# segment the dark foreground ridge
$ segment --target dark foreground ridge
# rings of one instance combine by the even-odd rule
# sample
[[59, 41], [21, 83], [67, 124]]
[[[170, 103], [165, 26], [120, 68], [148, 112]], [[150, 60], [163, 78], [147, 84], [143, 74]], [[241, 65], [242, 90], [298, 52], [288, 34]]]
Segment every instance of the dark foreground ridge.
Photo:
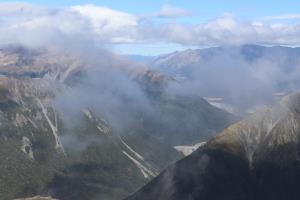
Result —
[[219, 135], [214, 138], [191, 155], [171, 166], [151, 182], [140, 190], [125, 200], [198, 200], [200, 199], [207, 200], [293, 200], [300, 199], [300, 192], [299, 188], [300, 182], [300, 148], [299, 144], [300, 128], [300, 94], [297, 93], [284, 98], [279, 105], [264, 110], [253, 115], [247, 119], [233, 125], [226, 129]]

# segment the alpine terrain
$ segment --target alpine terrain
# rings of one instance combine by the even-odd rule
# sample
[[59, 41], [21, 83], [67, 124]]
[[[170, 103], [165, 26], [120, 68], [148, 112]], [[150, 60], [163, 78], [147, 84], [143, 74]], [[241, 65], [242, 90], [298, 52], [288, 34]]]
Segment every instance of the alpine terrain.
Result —
[[[204, 97], [213, 105], [233, 113], [244, 116], [255, 111], [264, 105], [268, 105], [275, 102], [283, 96], [289, 94], [290, 92], [300, 88], [299, 77], [300, 49], [297, 47], [269, 46], [251, 45], [247, 45], [231, 45], [199, 49], [190, 49], [182, 51], [178, 51], [157, 57], [147, 64], [152, 68], [173, 77], [183, 85], [190, 88], [189, 92], [195, 92]], [[188, 92], [183, 88], [184, 93]]]
[[256, 113], [245, 119], [227, 128], [221, 133], [203, 145], [196, 151], [189, 156], [169, 167], [156, 178], [136, 193], [125, 200], [153, 200], [151, 199], [164, 200], [168, 199], [177, 200], [196, 200], [200, 199], [211, 200], [223, 199], [226, 200], [282, 200], [286, 199], [293, 200], [299, 199], [300, 193], [298, 186], [300, 183], [299, 147], [300, 137], [300, 93], [295, 93], [283, 98], [279, 104]]
[[[104, 81], [94, 82], [89, 73], [96, 74], [97, 80], [101, 80], [101, 67], [89, 68], [89, 61], [74, 54], [51, 49], [32, 50], [17, 46], [11, 46], [0, 49], [0, 156], [1, 160], [0, 169], [0, 199], [9, 199], [40, 196], [50, 196], [62, 200], [103, 199], [107, 200], [124, 198], [158, 175], [165, 167], [184, 156], [172, 147], [173, 144], [185, 144], [198, 141], [231, 123], [234, 117], [226, 112], [210, 106], [204, 99], [186, 99], [179, 97], [169, 97], [163, 94], [163, 86], [169, 79], [155, 72], [142, 68], [135, 70], [126, 68], [126, 62], [121, 70], [135, 86], [136, 84], [149, 100], [151, 107], [146, 109], [133, 101], [134, 106], [130, 107], [130, 96], [124, 93], [120, 94]], [[112, 104], [116, 109], [103, 109], [109, 106], [103, 94], [112, 94], [108, 92], [114, 92], [114, 97], [128, 103], [122, 108], [122, 104]], [[195, 117], [193, 123], [186, 123], [187, 117], [191, 114]], [[184, 128], [186, 124], [191, 125], [191, 131], [185, 134]], [[94, 97], [96, 102], [87, 101], [85, 97]], [[113, 59], [107, 55], [103, 55], [101, 66], [106, 58]], [[95, 90], [86, 90], [88, 84], [89, 88], [93, 88], [92, 84], [96, 85]], [[193, 105], [197, 105], [197, 109], [192, 109]], [[69, 109], [74, 110], [79, 112], [69, 112]], [[115, 114], [119, 109], [122, 113]], [[111, 68], [118, 68], [117, 64]], [[98, 92], [102, 95], [94, 96]], [[171, 123], [164, 123], [167, 119]], [[208, 112], [208, 118], [204, 118]], [[185, 139], [180, 142], [180, 138]]]

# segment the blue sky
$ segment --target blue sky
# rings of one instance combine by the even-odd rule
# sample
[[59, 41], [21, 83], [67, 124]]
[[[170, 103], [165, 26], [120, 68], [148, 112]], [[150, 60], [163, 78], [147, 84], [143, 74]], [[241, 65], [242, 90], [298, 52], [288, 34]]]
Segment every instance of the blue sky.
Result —
[[[100, 6], [105, 6], [114, 9], [132, 13], [137, 14], [150, 13], [159, 10], [162, 6], [167, 4], [187, 9], [192, 11], [196, 13], [201, 17], [206, 18], [210, 18], [215, 17], [223, 13], [231, 13], [244, 18], [248, 19], [272, 15], [280, 15], [288, 13], [298, 13], [300, 6], [300, 1], [296, 0], [286, 0], [282, 1], [266, 0], [250, 0], [246, 1], [242, 0], [174, 0], [150, 0], [152, 1], [144, 0], [91, 0], [87, 1], [79, 0], [62, 0], [58, 1], [46, 0], [43, 1], [39, 0], [28, 0], [22, 2], [28, 2], [41, 5], [54, 6], [54, 7], [67, 6], [79, 4], [92, 4]], [[16, 2], [14, 1], [9, 1], [0, 1], [1, 2]]]
[[[181, 50], [189, 48], [201, 48], [209, 46], [215, 46], [227, 44], [235, 44], [252, 43], [274, 45], [280, 45], [299, 46], [300, 42], [299, 38], [300, 30], [298, 27], [300, 19], [300, 1], [294, 0], [276, 1], [272, 0], [254, 0], [250, 1], [234, 0], [155, 0], [149, 1], [127, 0], [92, 0], [88, 1], [76, 0], [45, 1], [32, 0], [18, 1], [37, 5], [41, 5], [50, 8], [63, 9], [78, 5], [85, 5], [90, 4], [94, 6], [89, 8], [95, 10], [93, 17], [87, 8], [81, 8], [75, 9], [86, 19], [90, 20], [92, 25], [98, 29], [90, 34], [94, 36], [96, 32], [103, 42], [105, 37], [112, 45], [108, 45], [114, 50], [121, 53], [151, 55], [166, 53], [177, 50]], [[101, 12], [107, 13], [104, 7], [111, 9], [108, 13], [114, 19], [110, 23], [111, 27], [116, 23], [121, 23], [117, 21], [125, 15], [124, 23], [117, 27], [110, 29], [112, 32], [99, 33], [100, 20], [109, 21], [109, 17], [99, 16]], [[0, 3], [15, 2], [15, 1], [0, 1]], [[126, 32], [127, 29], [132, 32]], [[110, 38], [107, 36], [114, 35]], [[38, 15], [37, 18], [42, 17]]]

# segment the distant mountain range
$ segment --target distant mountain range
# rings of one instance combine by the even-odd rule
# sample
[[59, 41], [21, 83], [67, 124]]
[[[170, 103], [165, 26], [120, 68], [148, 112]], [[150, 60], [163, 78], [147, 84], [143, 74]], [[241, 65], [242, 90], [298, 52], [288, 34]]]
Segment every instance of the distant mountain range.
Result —
[[182, 93], [188, 92], [204, 97], [222, 99], [217, 102], [211, 102], [216, 106], [227, 109], [228, 111], [243, 115], [246, 113], [251, 113], [256, 110], [258, 106], [267, 105], [277, 100], [277, 97], [291, 92], [296, 91], [300, 88], [300, 75], [299, 71], [300, 61], [300, 48], [283, 47], [281, 46], [268, 47], [255, 45], [244, 45], [240, 46], [229, 46], [190, 50], [175, 52], [150, 59], [146, 58], [143, 60], [152, 60], [146, 64], [152, 69], [157, 70], [178, 80], [184, 88], [189, 87], [189, 91], [182, 89]]

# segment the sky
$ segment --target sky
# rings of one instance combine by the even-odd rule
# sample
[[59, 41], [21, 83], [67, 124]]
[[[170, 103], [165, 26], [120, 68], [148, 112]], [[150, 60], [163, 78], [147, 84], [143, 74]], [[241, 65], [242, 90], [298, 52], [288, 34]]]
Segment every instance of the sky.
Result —
[[[24, 2], [55, 7], [64, 7], [72, 5], [87, 4], [93, 4], [99, 6], [105, 6], [114, 9], [135, 14], [141, 14], [155, 12], [160, 9], [164, 5], [171, 5], [189, 10], [199, 14], [203, 17], [211, 18], [227, 12], [229, 13], [233, 13], [239, 16], [249, 18], [255, 18], [264, 16], [279, 15], [290, 13], [299, 13], [300, 2], [296, 0], [277, 1], [271, 0], [247, 0], [243, 1], [235, 0], [209, 0], [211, 1], [203, 0], [154, 0], [150, 1], [146, 0], [88, 0], [90, 1], [82, 0], [62, 0], [58, 1], [46, 0], [29, 0]], [[1, 2], [16, 2], [14, 1], [0, 1]]]
[[[261, 0], [244, 1], [232, 0], [154, 0], [150, 1], [124, 0], [92, 0], [88, 1], [76, 0], [44, 1], [28, 0], [26, 1], [0, 1], [0, 43], [11, 41], [13, 36], [22, 42], [35, 43], [39, 36], [41, 41], [46, 42], [58, 35], [68, 38], [72, 37], [90, 39], [94, 42], [104, 45], [116, 52], [124, 54], [155, 55], [191, 48], [203, 48], [213, 46], [250, 44], [300, 46], [300, 1], [292, 0], [281, 1]], [[29, 34], [17, 35], [21, 32]], [[34, 35], [34, 39], [28, 37]], [[5, 33], [10, 33], [10, 37]]]

